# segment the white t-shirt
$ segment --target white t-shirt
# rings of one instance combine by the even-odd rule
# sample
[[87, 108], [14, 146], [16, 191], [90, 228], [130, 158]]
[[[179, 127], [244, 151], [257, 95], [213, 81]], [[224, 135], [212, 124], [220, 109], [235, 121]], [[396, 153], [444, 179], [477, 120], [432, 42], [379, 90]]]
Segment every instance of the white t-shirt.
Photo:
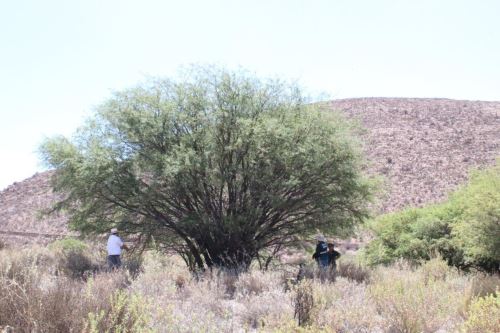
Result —
[[113, 234], [109, 236], [107, 244], [107, 249], [108, 255], [120, 255], [121, 253], [121, 248], [123, 244], [122, 240], [116, 235]]

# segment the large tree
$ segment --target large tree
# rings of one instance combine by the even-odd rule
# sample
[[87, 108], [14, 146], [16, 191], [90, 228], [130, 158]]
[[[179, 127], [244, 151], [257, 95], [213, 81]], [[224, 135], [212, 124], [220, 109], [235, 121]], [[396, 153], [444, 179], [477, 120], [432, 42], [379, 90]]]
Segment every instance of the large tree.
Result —
[[84, 233], [102, 233], [114, 225], [131, 234], [140, 235], [144, 243], [150, 241], [177, 249], [193, 267], [234, 266], [246, 267], [263, 252], [278, 248], [298, 235], [349, 228], [364, 218], [369, 186], [360, 174], [360, 156], [354, 147], [345, 121], [315, 104], [308, 103], [297, 86], [276, 80], [262, 80], [243, 72], [197, 67], [179, 79], [158, 79], [115, 94], [97, 109], [94, 116], [70, 139], [59, 137], [48, 139], [41, 147], [42, 157], [56, 172], [54, 179], [54, 190], [64, 193], [64, 199], [57, 205], [69, 213], [71, 226]]

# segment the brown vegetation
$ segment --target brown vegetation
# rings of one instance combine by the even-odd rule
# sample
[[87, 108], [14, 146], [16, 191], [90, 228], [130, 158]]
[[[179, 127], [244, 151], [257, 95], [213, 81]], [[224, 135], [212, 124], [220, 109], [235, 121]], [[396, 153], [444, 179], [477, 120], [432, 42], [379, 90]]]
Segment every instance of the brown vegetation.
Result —
[[134, 279], [125, 270], [112, 273], [96, 272], [82, 279], [59, 269], [61, 262], [60, 252], [34, 247], [18, 251], [0, 250], [0, 327], [10, 326], [17, 332], [231, 332], [249, 331], [270, 332], [444, 332], [494, 332], [498, 318], [500, 281], [498, 277], [475, 274], [461, 274], [437, 258], [417, 268], [401, 262], [393, 266], [365, 269], [371, 278], [357, 282], [340, 274], [334, 283], [327, 281], [323, 283], [317, 278], [305, 279], [290, 287], [285, 286], [291, 281], [283, 266], [278, 266], [273, 270], [265, 272], [254, 269], [237, 277], [220, 270], [192, 276], [177, 257], [168, 257], [151, 252], [146, 253], [142, 271]]

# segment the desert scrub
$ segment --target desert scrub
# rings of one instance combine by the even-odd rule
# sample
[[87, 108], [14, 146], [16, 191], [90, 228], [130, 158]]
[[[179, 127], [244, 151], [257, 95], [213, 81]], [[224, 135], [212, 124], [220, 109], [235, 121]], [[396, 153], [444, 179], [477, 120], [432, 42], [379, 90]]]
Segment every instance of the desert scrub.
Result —
[[275, 289], [279, 289], [283, 286], [280, 280], [281, 276], [278, 272], [270, 272], [272, 271], [265, 272], [257, 270], [253, 270], [239, 275], [235, 284], [235, 291], [238, 296], [252, 295], [257, 295]]
[[299, 326], [306, 326], [311, 323], [314, 306], [313, 282], [309, 280], [305, 280], [298, 283], [295, 289], [294, 306], [294, 316], [297, 320]]
[[493, 294], [500, 289], [500, 276], [496, 275], [490, 275], [480, 273], [469, 276], [467, 285], [465, 289], [461, 308], [460, 313], [462, 317], [466, 318], [471, 304], [475, 299]]
[[467, 333], [498, 333], [500, 330], [500, 294], [498, 290], [494, 294], [490, 294], [484, 297], [476, 297], [471, 303], [467, 315], [467, 319], [463, 325], [463, 331]]
[[378, 270], [375, 280], [369, 289], [379, 313], [384, 317], [388, 327], [395, 332], [433, 332], [447, 326], [451, 322], [458, 322], [458, 311], [460, 307], [464, 289], [462, 285], [451, 279], [446, 278], [447, 273], [443, 279], [440, 273], [436, 278], [422, 268], [415, 270], [407, 269], [399, 270], [395, 266]]
[[240, 326], [250, 329], [256, 329], [260, 331], [271, 331], [274, 329], [279, 328], [282, 324], [290, 321], [294, 321], [294, 306], [290, 298], [291, 294], [285, 294], [281, 288], [276, 288], [259, 294], [254, 294], [235, 299], [232, 309], [234, 315], [235, 321], [241, 323]]
[[55, 261], [44, 249], [31, 248], [32, 249], [6, 253], [1, 252], [0, 275], [0, 325], [9, 325], [13, 327], [15, 332], [82, 332], [86, 316], [90, 312], [108, 308], [109, 304], [108, 299], [113, 291], [126, 286], [125, 279], [120, 272], [99, 275], [85, 283], [57, 273]]
[[99, 333], [103, 332], [108, 333], [140, 333], [155, 332], [150, 326], [151, 320], [150, 304], [145, 298], [138, 294], [130, 294], [122, 290], [116, 292], [110, 297], [109, 308], [105, 310], [103, 309], [95, 313], [91, 311], [88, 315], [88, 320], [83, 331], [86, 333]]
[[13, 249], [5, 249], [0, 252], [0, 275], [7, 278], [14, 279], [18, 281], [30, 276], [28, 272], [35, 270], [41, 273], [55, 274], [57, 267], [57, 259], [52, 252], [44, 248], [36, 246], [21, 250]]
[[[182, 263], [178, 262], [175, 258], [169, 257], [156, 253], [150, 253], [145, 256], [143, 270], [131, 284], [130, 290], [147, 298], [150, 302], [150, 310], [152, 321], [152, 329], [161, 332], [233, 332], [235, 327], [239, 327], [232, 319], [233, 308], [228, 300], [223, 282], [218, 281], [223, 278], [219, 275], [206, 273], [195, 279]], [[181, 279], [182, 283], [181, 289], [179, 286]]]
[[370, 269], [355, 261], [350, 259], [346, 260], [341, 259], [338, 263], [336, 268], [336, 272], [333, 272], [334, 275], [346, 278], [352, 281], [359, 283], [364, 283], [362, 282], [368, 283], [370, 276]]
[[446, 262], [439, 256], [428, 261], [424, 261], [421, 266], [419, 270], [421, 275], [423, 279], [426, 284], [433, 281], [438, 280], [445, 281], [449, 276], [458, 274], [457, 272], [448, 266]]
[[355, 283], [342, 277], [337, 279], [334, 284], [327, 284], [315, 283], [313, 288], [316, 302], [316, 308], [314, 322], [316, 326], [329, 328], [333, 332], [348, 332], [357, 333], [378, 332], [383, 325], [383, 318], [378, 314], [376, 306], [368, 290], [369, 286], [363, 283]]
[[71, 238], [66, 238], [55, 241], [48, 246], [50, 250], [58, 259], [58, 268], [60, 271], [73, 278], [81, 278], [90, 273], [95, 272], [100, 268], [92, 257], [88, 245], [83, 241]]

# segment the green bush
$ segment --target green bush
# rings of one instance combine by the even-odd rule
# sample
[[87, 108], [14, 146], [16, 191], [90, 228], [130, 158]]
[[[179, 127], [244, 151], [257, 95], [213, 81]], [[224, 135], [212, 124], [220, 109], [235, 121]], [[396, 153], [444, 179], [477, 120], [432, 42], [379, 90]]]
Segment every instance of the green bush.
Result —
[[59, 270], [64, 272], [65, 274], [74, 278], [79, 278], [84, 277], [86, 273], [96, 271], [98, 270], [98, 265], [94, 263], [89, 252], [88, 246], [85, 242], [75, 239], [67, 238], [65, 239], [57, 240], [49, 245], [49, 249], [56, 254], [59, 259]]
[[93, 333], [104, 332], [109, 333], [114, 332], [118, 333], [137, 332], [154, 332], [150, 327], [151, 320], [149, 304], [142, 296], [135, 294], [129, 294], [124, 291], [117, 291], [112, 297], [110, 301], [111, 307], [106, 310], [103, 309], [96, 313], [92, 312], [88, 314], [88, 320], [84, 332], [89, 333]]
[[377, 237], [362, 251], [365, 262], [371, 265], [378, 264], [389, 264], [399, 258], [403, 258], [416, 262], [433, 258], [439, 256], [446, 260], [449, 264], [464, 269], [476, 268], [491, 272], [496, 271], [500, 264], [500, 164], [487, 170], [473, 172], [468, 184], [459, 189], [451, 195], [447, 202], [422, 208], [410, 208], [402, 211], [384, 215], [370, 222], [368, 225]]
[[66, 238], [58, 240], [57, 240], [49, 244], [49, 249], [56, 252], [62, 251], [60, 252], [79, 251], [83, 251], [88, 249], [88, 247], [86, 243], [80, 240], [72, 238]]
[[468, 317], [463, 326], [464, 332], [471, 333], [497, 333], [500, 326], [500, 295], [497, 290], [496, 294], [491, 294], [487, 296], [476, 298], [470, 305]]
[[455, 210], [459, 212], [458, 217], [453, 226], [452, 234], [457, 245], [464, 253], [464, 261], [466, 265], [478, 266], [490, 271], [494, 271], [499, 269], [500, 261], [500, 162], [495, 167], [481, 172], [473, 173], [469, 184], [452, 195], [451, 202]]
[[439, 255], [449, 263], [459, 266], [463, 261], [462, 251], [457, 247], [452, 240], [450, 221], [454, 219], [453, 212], [448, 205], [438, 205], [418, 209], [413, 208], [398, 212], [384, 215], [371, 222], [369, 226], [377, 236], [363, 251], [363, 259], [370, 265], [391, 263], [400, 257], [417, 263], [423, 259], [428, 260]]

